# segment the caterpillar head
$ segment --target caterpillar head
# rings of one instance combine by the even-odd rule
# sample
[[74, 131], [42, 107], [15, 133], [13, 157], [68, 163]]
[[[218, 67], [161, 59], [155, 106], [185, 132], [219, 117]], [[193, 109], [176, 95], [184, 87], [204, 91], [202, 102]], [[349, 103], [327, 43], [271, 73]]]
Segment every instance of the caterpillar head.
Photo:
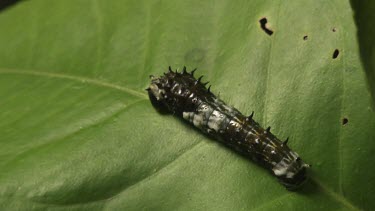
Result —
[[173, 71], [169, 66], [169, 71], [162, 76], [158, 77], [150, 76], [151, 80], [150, 86], [146, 89], [152, 104], [160, 112], [169, 112], [175, 114], [182, 114], [182, 111], [186, 111], [192, 106], [192, 102], [195, 96], [192, 92], [197, 93], [210, 93], [205, 87], [206, 83], [201, 83], [201, 76], [198, 80], [194, 78], [194, 70], [189, 73], [186, 71], [186, 67], [184, 67], [182, 72]]
[[151, 82], [150, 86], [145, 90], [148, 92], [149, 98], [152, 104], [159, 112], [166, 113], [168, 110], [168, 108], [165, 103], [166, 91], [167, 85], [166, 81], [168, 81], [163, 77], [157, 78], [159, 77], [150, 76], [151, 80]]

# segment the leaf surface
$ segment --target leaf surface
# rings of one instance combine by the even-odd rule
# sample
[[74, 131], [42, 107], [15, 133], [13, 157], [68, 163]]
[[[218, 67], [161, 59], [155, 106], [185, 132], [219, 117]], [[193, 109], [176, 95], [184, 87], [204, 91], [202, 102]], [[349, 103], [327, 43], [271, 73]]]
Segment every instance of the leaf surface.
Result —
[[[0, 210], [68, 209], [73, 210], [275, 210], [368, 210], [375, 206], [373, 198], [375, 183], [373, 165], [375, 145], [374, 82], [372, 17], [373, 4], [367, 6], [353, 1], [190, 1], [94, 1], [76, 0], [54, 1], [52, 5], [40, 0], [18, 2], [0, 12]], [[190, 70], [198, 66], [198, 72], [211, 82], [213, 92], [245, 114], [255, 111], [254, 119], [265, 127], [272, 126], [272, 130], [281, 140], [290, 137], [289, 145], [308, 163], [314, 165], [309, 173], [311, 178], [301, 191], [288, 192], [265, 170], [227, 149], [171, 115], [160, 115], [153, 109], [144, 90], [149, 84], [149, 74], [160, 75], [170, 66], [181, 69], [185, 64]], [[262, 29], [259, 20], [267, 18], [265, 27], [273, 32], [271, 36]]]

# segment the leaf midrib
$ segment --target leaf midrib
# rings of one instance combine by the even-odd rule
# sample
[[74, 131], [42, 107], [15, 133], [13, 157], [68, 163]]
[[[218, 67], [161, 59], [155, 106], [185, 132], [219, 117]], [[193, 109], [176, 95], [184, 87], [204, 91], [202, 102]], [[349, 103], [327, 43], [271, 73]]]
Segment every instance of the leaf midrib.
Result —
[[144, 99], [147, 99], [147, 95], [144, 93], [127, 87], [118, 85], [108, 82], [100, 80], [85, 77], [81, 76], [77, 76], [59, 73], [54, 73], [41, 71], [31, 70], [22, 70], [6, 68], [0, 68], [0, 74], [12, 74], [27, 75], [31, 75], [43, 77], [57, 78], [62, 79], [66, 79], [76, 81], [82, 83], [86, 83], [100, 87], [108, 88], [113, 89], [124, 92], [131, 95]]

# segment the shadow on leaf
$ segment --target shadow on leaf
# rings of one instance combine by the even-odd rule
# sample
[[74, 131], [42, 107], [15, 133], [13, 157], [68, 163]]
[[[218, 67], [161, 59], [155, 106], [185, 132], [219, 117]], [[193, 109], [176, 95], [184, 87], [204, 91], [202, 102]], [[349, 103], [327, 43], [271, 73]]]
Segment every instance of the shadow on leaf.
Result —
[[21, 1], [19, 0], [1, 0], [0, 3], [0, 12], [8, 8], [13, 5], [14, 5], [19, 2]]
[[372, 105], [375, 109], [375, 82], [374, 84], [375, 78], [375, 44], [374, 40], [375, 34], [375, 30], [373, 26], [373, 20], [375, 20], [375, 13], [373, 12], [375, 9], [375, 2], [369, 1], [361, 1], [351, 0], [351, 5], [354, 11], [354, 18], [356, 23], [357, 29], [357, 35], [359, 44], [361, 60], [362, 63], [366, 72], [367, 80], [368, 84], [372, 97]]

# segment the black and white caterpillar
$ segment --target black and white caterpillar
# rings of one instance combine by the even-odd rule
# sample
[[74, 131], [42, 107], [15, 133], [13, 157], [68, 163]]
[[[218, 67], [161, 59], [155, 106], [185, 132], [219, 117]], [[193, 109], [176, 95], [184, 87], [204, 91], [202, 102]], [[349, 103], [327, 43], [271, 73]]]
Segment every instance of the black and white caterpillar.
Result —
[[270, 132], [270, 127], [263, 129], [258, 123], [253, 120], [253, 113], [249, 116], [245, 116], [236, 109], [227, 105], [219, 99], [210, 91], [210, 87], [206, 88], [207, 83], [201, 83], [202, 76], [195, 80], [194, 73], [196, 69], [188, 73], [185, 66], [181, 73], [172, 70], [169, 66], [169, 71], [160, 77], [150, 76], [151, 80], [151, 84], [147, 89], [149, 97], [153, 105], [160, 111], [169, 112], [175, 115], [179, 116], [188, 121], [205, 133], [215, 138], [232, 149], [252, 159], [271, 171], [286, 188], [292, 190], [300, 186], [306, 179], [306, 169], [311, 166], [302, 161], [298, 154], [290, 149], [287, 145], [288, 139], [282, 142]]

